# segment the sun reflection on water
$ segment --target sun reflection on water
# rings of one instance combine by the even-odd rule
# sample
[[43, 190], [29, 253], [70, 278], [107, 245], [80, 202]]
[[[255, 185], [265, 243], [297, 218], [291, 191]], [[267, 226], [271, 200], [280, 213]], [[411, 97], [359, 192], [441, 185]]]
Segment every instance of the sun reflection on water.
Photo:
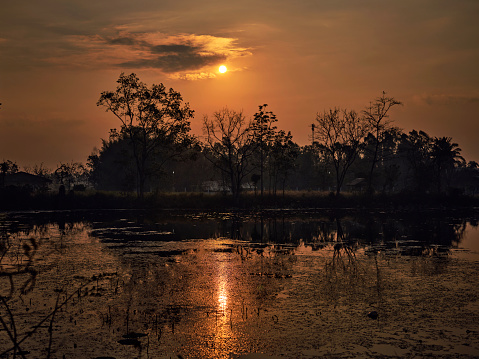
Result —
[[217, 305], [217, 309], [220, 315], [224, 317], [226, 313], [228, 306], [228, 298], [229, 294], [228, 292], [229, 286], [228, 288], [229, 274], [228, 262], [225, 255], [221, 253], [221, 257], [215, 261], [217, 266], [216, 271], [217, 275], [216, 279], [217, 291], [217, 296], [218, 300]]
[[227, 306], [228, 300], [227, 292], [226, 287], [226, 282], [225, 278], [220, 277], [219, 285], [218, 298], [218, 305], [219, 309], [223, 314], [225, 311]]
[[232, 280], [234, 281], [234, 277], [231, 276], [232, 264], [224, 253], [221, 253], [214, 261], [216, 268], [215, 270], [216, 276], [215, 280], [216, 284], [217, 296], [216, 294], [217, 301], [216, 305], [217, 309], [212, 329], [215, 355], [219, 357], [227, 357], [228, 353], [229, 353], [238, 347], [238, 342], [235, 331], [233, 330], [232, 319], [234, 302], [233, 304], [230, 300], [230, 286], [235, 284]]

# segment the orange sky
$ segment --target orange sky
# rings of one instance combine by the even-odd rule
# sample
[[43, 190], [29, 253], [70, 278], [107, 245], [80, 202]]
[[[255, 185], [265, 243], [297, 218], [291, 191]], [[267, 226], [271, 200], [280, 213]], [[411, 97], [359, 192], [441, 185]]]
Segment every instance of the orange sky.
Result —
[[[96, 1], [23, 0], [3, 3], [0, 19], [0, 160], [9, 159], [23, 166], [43, 163], [53, 169], [61, 162], [79, 161], [84, 162], [95, 146], [99, 147], [111, 128], [119, 127], [118, 120], [95, 105], [101, 92], [115, 89], [118, 74], [134, 72], [147, 84], [162, 83], [179, 91], [196, 112], [191, 128], [201, 136], [201, 118], [226, 106], [252, 117], [259, 105], [265, 103], [277, 115], [279, 128], [292, 131], [295, 141], [302, 145], [309, 141], [310, 126], [318, 112], [337, 106], [360, 111], [384, 91], [405, 104], [392, 110], [391, 119], [403, 130], [423, 130], [432, 136], [450, 136], [460, 145], [467, 160], [479, 160], [479, 147], [475, 144], [479, 130], [479, 25], [477, 19], [479, 4], [476, 0], [372, 1], [275, 0], [230, 2], [191, 0]], [[229, 67], [226, 74], [218, 73], [220, 63]]]

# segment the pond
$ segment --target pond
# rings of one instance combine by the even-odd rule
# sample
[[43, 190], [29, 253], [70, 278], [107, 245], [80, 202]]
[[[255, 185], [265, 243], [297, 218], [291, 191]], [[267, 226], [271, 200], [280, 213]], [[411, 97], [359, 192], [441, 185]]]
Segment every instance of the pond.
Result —
[[425, 212], [410, 214], [369, 213], [348, 211], [340, 215], [328, 212], [296, 211], [245, 213], [154, 212], [117, 210], [111, 211], [20, 212], [0, 214], [0, 358], [290, 358], [425, 357], [468, 358], [479, 357], [479, 240], [478, 215], [448, 215]]

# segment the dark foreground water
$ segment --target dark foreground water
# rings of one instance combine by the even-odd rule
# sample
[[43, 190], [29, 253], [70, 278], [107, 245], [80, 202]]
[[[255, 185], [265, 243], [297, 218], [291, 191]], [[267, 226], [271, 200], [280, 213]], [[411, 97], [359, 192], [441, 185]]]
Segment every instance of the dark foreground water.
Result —
[[399, 215], [357, 213], [339, 217], [329, 213], [288, 212], [264, 214], [209, 213], [86, 212], [68, 212], [4, 213], [0, 217], [0, 358], [352, 358], [365, 357], [388, 358], [468, 358], [479, 357], [479, 238], [476, 215], [449, 216], [426, 213]]

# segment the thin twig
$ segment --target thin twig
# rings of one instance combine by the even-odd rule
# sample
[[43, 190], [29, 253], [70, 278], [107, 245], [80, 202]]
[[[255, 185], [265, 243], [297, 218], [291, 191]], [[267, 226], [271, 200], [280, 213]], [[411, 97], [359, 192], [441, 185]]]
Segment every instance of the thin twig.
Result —
[[[12, 334], [8, 327], [6, 322], [3, 319], [1, 315], [0, 316], [0, 321], [2, 324], [10, 339], [14, 345], [15, 346], [7, 351], [14, 350], [14, 359], [16, 355], [16, 350], [18, 349], [19, 354], [21, 355], [23, 359], [26, 359], [19, 345], [20, 343], [16, 341], [16, 335]], [[2, 356], [7, 352], [5, 352], [0, 355], [0, 356], [4, 357]]]
[[[21, 340], [17, 342], [13, 342], [14, 346], [0, 353], [0, 357], [5, 355], [7, 353], [16, 348], [39, 329], [44, 323], [46, 321], [51, 317], [55, 315], [57, 311], [63, 307], [76, 293], [76, 291], [74, 291], [71, 295], [66, 298], [61, 304], [56, 306], [54, 310], [43, 318], [38, 324], [34, 326], [32, 330], [27, 333]], [[79, 291], [80, 290], [92, 282], [93, 281], [90, 281], [86, 283], [79, 287]]]
[[[48, 331], [49, 331], [49, 343], [48, 350], [47, 359], [49, 359], [51, 355], [51, 348], [53, 340], [53, 324], [56, 312], [55, 310], [54, 312], [51, 319]], [[60, 296], [60, 293], [58, 293], [55, 305], [55, 309], [56, 307], [57, 309]]]

